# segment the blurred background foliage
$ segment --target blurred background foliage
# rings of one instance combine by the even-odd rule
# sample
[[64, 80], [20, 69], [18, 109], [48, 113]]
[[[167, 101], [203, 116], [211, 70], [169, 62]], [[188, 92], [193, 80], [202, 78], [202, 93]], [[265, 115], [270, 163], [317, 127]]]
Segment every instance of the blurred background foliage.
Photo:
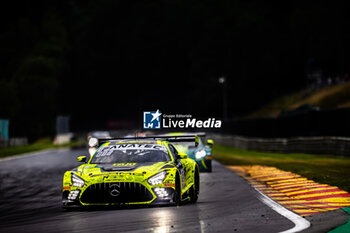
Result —
[[228, 111], [231, 118], [244, 116], [277, 97], [307, 86], [306, 74], [309, 68], [321, 69], [325, 76], [341, 75], [349, 71], [350, 16], [347, 12], [346, 1], [291, 1], [223, 0], [113, 0], [87, 1], [67, 0], [13, 0], [3, 4], [0, 10], [0, 117], [11, 119], [11, 134], [24, 135], [34, 139], [55, 133], [55, 119], [58, 114], [70, 115], [73, 130], [103, 128], [106, 120], [133, 120], [138, 124], [142, 111], [159, 109], [164, 112], [190, 114], [196, 117], [222, 117], [222, 90], [217, 78], [223, 76], [227, 77], [228, 100]]

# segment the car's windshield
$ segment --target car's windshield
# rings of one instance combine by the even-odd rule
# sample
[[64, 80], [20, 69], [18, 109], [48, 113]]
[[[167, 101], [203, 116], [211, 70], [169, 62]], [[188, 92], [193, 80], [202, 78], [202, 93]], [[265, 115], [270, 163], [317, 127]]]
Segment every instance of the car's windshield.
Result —
[[108, 146], [102, 147], [96, 152], [91, 161], [91, 163], [95, 164], [100, 163], [132, 163], [155, 162], [163, 162], [170, 161], [170, 157], [165, 146], [156, 144], [146, 143], [124, 143]]

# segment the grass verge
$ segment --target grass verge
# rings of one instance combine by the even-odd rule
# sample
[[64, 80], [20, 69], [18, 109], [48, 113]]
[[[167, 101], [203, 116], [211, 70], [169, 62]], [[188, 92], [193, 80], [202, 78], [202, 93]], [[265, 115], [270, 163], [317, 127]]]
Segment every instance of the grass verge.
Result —
[[223, 164], [228, 165], [260, 165], [273, 166], [283, 170], [292, 172], [320, 183], [336, 186], [350, 193], [350, 158], [346, 157], [331, 155], [321, 155], [305, 154], [289, 153], [291, 154], [250, 151], [219, 145], [215, 145], [213, 149], [214, 153], [214, 158]]
[[19, 146], [8, 147], [4, 148], [0, 148], [0, 158], [1, 158], [22, 154], [37, 151], [54, 148], [71, 147], [78, 146], [82, 143], [78, 142], [73, 142], [75, 141], [68, 143], [59, 145], [53, 144], [50, 140], [44, 139], [32, 144]]
[[323, 87], [319, 89], [315, 90], [305, 89], [299, 92], [291, 93], [276, 99], [267, 104], [260, 109], [253, 113], [246, 117], [253, 118], [262, 117], [273, 116], [277, 117], [283, 109], [295, 109], [304, 104], [310, 104], [315, 105], [323, 109], [342, 107], [350, 107], [350, 82], [349, 82]]

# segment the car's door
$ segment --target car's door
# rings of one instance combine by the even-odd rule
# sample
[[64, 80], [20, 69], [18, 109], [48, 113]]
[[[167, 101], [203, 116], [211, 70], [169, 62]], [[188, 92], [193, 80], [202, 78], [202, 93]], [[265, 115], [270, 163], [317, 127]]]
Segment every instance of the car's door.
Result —
[[178, 154], [177, 150], [175, 148], [172, 144], [168, 144], [169, 148], [171, 152], [174, 157], [176, 165], [179, 171], [181, 179], [181, 182], [182, 188], [186, 187], [187, 183], [186, 181], [187, 181], [186, 172], [188, 168], [187, 169], [187, 164], [185, 159], [181, 159]]

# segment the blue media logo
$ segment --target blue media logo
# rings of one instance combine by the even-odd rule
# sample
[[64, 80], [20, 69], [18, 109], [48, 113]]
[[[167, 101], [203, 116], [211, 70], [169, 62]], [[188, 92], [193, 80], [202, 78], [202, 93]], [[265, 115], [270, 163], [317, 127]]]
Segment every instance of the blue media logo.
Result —
[[161, 127], [161, 114], [158, 109], [157, 111], [147, 111], [143, 112], [143, 128], [146, 129], [160, 129]]

